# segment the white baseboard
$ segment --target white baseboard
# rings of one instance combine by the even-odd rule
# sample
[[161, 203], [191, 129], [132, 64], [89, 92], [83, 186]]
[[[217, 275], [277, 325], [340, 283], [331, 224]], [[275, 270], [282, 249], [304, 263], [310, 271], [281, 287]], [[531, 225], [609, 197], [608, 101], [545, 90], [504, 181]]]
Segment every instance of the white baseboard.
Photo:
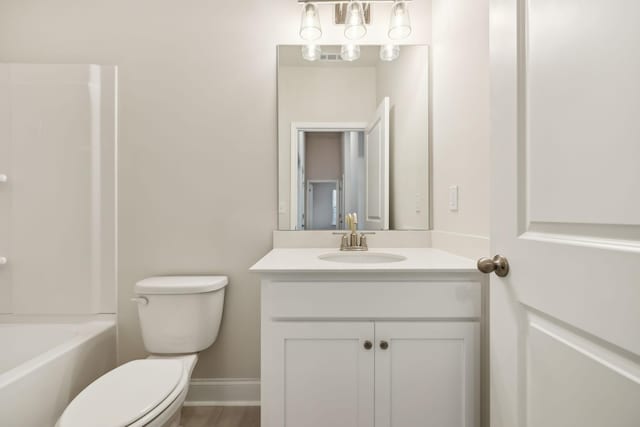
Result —
[[231, 379], [192, 379], [184, 406], [260, 406], [260, 379]]

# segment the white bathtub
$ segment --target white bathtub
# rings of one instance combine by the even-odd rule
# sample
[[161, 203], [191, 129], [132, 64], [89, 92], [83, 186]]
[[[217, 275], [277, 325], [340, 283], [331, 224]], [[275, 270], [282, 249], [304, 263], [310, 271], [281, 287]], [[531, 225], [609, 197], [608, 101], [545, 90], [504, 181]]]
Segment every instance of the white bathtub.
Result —
[[36, 323], [12, 319], [8, 321], [0, 319], [0, 427], [52, 427], [67, 405], [79, 392], [96, 378], [115, 367], [116, 363], [115, 324], [114, 320], [103, 320], [45, 323]]

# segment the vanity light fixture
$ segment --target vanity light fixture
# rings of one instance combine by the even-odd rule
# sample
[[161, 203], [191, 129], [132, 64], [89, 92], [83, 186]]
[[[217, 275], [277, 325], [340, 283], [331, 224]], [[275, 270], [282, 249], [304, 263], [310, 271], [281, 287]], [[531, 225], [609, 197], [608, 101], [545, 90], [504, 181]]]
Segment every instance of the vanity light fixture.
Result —
[[310, 61], [315, 61], [321, 58], [321, 47], [318, 45], [312, 44], [302, 45], [302, 55], [305, 60]]
[[312, 41], [319, 39], [322, 34], [318, 9], [314, 3], [305, 3], [303, 7], [300, 29], [300, 36], [303, 40]]
[[390, 24], [388, 34], [389, 38], [393, 40], [398, 40], [406, 38], [410, 35], [412, 30], [410, 20], [408, 7], [405, 1], [400, 0], [396, 0], [392, 6]]
[[347, 39], [352, 40], [357, 40], [363, 37], [367, 31], [365, 24], [365, 18], [363, 6], [360, 1], [351, 1], [346, 6], [347, 9], [346, 13], [344, 34]]
[[345, 44], [347, 45], [342, 45], [341, 50], [341, 56], [342, 60], [347, 61], [354, 61], [360, 58], [360, 46], [355, 44]]
[[387, 44], [380, 47], [380, 59], [383, 61], [392, 61], [398, 58], [400, 53], [400, 46], [391, 44]]
[[[320, 59], [321, 55], [321, 48], [315, 41], [321, 38], [322, 34], [318, 5], [332, 5], [335, 10], [334, 14], [335, 24], [345, 24], [344, 35], [348, 42], [342, 46], [340, 56], [345, 61], [356, 61], [360, 56], [360, 47], [352, 42], [365, 36], [367, 32], [366, 24], [370, 23], [372, 5], [378, 3], [392, 3], [388, 36], [392, 41], [408, 38], [412, 31], [410, 20], [408, 5], [412, 0], [370, 0], [366, 1], [352, 0], [298, 0], [303, 6], [300, 29], [300, 37], [307, 42], [302, 48], [302, 55], [305, 60], [312, 61]], [[384, 61], [392, 61], [399, 57], [400, 46], [393, 42], [380, 47], [380, 59]]]

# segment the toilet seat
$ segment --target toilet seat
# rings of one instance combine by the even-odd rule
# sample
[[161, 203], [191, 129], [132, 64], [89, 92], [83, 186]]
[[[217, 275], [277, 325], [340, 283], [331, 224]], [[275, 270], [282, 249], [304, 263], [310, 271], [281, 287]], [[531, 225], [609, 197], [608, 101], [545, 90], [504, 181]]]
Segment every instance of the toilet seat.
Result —
[[58, 423], [58, 427], [111, 427], [143, 426], [167, 409], [185, 389], [191, 371], [185, 368], [185, 362], [180, 359], [160, 359], [137, 360], [127, 363], [109, 372], [95, 381], [79, 394], [66, 409]]

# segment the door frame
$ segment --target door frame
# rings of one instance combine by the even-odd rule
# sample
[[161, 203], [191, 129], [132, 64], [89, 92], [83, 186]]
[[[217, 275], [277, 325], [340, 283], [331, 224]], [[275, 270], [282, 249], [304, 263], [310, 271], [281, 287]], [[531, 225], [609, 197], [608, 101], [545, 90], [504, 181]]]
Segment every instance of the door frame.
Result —
[[368, 122], [291, 122], [291, 133], [290, 146], [291, 146], [290, 157], [290, 230], [296, 230], [296, 225], [298, 214], [298, 188], [297, 177], [298, 137], [298, 132], [340, 132], [355, 131], [364, 132], [368, 126]]

